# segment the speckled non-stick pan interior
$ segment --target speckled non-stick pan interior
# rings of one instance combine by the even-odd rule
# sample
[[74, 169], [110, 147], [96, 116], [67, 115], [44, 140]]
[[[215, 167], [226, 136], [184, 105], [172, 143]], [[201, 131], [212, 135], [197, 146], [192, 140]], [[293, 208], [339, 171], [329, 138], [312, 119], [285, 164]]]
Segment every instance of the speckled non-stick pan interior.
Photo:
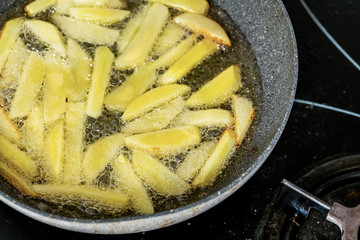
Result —
[[[190, 203], [172, 210], [166, 210], [152, 215], [117, 218], [98, 219], [74, 218], [53, 214], [51, 208], [57, 208], [53, 205], [36, 204], [36, 201], [30, 200], [20, 194], [4, 180], [0, 176], [0, 200], [26, 215], [48, 224], [62, 228], [81, 232], [111, 234], [130, 233], [155, 229], [183, 221], [209, 209], [229, 196], [240, 187], [254, 174], [267, 158], [278, 140], [284, 128], [291, 109], [295, 93], [297, 78], [297, 53], [294, 33], [288, 16], [281, 0], [210, 0], [211, 9], [221, 9], [218, 20], [228, 32], [232, 41], [244, 41], [240, 39], [247, 39], [247, 42], [239, 43], [249, 47], [250, 51], [239, 50], [240, 59], [246, 59], [240, 64], [244, 67], [245, 83], [249, 88], [254, 90], [253, 95], [257, 114], [254, 126], [251, 130], [248, 137], [243, 146], [231, 160], [230, 165], [226, 168], [219, 181], [212, 187], [196, 193], [189, 201]], [[8, 20], [14, 17], [23, 16], [22, 9], [30, 0], [2, 0], [0, 7], [0, 28]], [[230, 22], [237, 28], [227, 28], [226, 24]]]

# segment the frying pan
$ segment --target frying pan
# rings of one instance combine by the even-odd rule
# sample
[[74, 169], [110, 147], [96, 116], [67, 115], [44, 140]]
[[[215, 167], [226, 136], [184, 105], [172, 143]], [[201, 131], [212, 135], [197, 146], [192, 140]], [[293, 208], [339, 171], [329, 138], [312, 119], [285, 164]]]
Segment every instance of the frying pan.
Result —
[[[30, 200], [20, 194], [0, 176], [0, 200], [16, 210], [36, 220], [61, 228], [80, 232], [104, 234], [119, 234], [132, 233], [160, 228], [180, 222], [195, 216], [216, 205], [228, 197], [243, 185], [259, 169], [271, 152], [279, 138], [284, 128], [290, 112], [294, 98], [297, 80], [298, 66], [297, 50], [295, 38], [291, 23], [284, 6], [281, 0], [213, 0], [209, 2], [211, 7], [216, 6], [223, 10], [225, 21], [231, 21], [236, 25], [237, 31], [229, 34], [232, 41], [236, 41], [237, 37], [241, 35], [247, 39], [253, 59], [248, 65], [256, 70], [253, 78], [244, 79], [251, 88], [260, 89], [255, 101], [257, 114], [254, 126], [250, 132], [249, 137], [239, 151], [231, 160], [231, 164], [226, 169], [215, 185], [197, 195], [187, 204], [171, 210], [165, 210], [151, 215], [100, 219], [79, 218], [69, 217], [50, 211], [54, 206], [45, 208], [42, 204]], [[22, 15], [22, 9], [30, 0], [2, 0], [0, 8], [0, 26], [13, 17]], [[247, 66], [244, 62], [245, 72]]]

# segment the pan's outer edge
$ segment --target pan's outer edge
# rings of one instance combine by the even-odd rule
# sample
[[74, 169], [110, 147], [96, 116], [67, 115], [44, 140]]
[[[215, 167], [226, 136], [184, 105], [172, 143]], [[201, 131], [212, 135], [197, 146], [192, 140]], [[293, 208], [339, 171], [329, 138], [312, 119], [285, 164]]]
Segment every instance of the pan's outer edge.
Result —
[[[234, 15], [235, 21], [241, 25], [245, 22], [236, 17], [246, 19], [247, 17], [245, 8], [259, 8], [265, 11], [276, 9], [275, 13], [280, 15], [274, 17], [282, 24], [283, 29], [288, 35], [284, 37], [288, 45], [287, 50], [290, 52], [280, 52], [278, 57], [286, 56], [290, 58], [287, 80], [285, 89], [290, 93], [283, 98], [279, 104], [284, 106], [280, 113], [283, 117], [278, 121], [272, 124], [276, 125], [276, 132], [271, 139], [266, 149], [260, 153], [261, 155], [252, 167], [230, 184], [216, 193], [202, 200], [184, 207], [148, 216], [131, 217], [111, 220], [79, 220], [50, 215], [29, 207], [13, 200], [7, 195], [0, 192], [0, 200], [16, 210], [32, 218], [50, 225], [69, 230], [81, 232], [103, 234], [119, 234], [132, 233], [146, 231], [160, 228], [184, 221], [201, 213], [216, 205], [228, 197], [245, 183], [260, 167], [270, 154], [284, 129], [290, 113], [295, 95], [298, 69], [298, 59], [295, 36], [290, 19], [281, 0], [267, 0], [239, 1], [217, 0], [216, 3], [226, 10], [231, 12], [241, 7], [241, 14]], [[247, 30], [242, 28], [253, 48], [261, 71], [262, 76], [265, 80], [264, 84], [270, 84], [266, 81], [269, 76], [274, 76], [268, 71], [277, 71], [263, 66], [265, 48], [270, 47], [265, 43], [268, 42], [266, 34], [261, 36], [256, 34], [257, 28], [265, 25], [258, 24], [262, 21], [259, 10], [250, 20], [253, 26]], [[268, 106], [265, 98], [265, 103], [263, 107], [263, 111], [271, 111], [274, 106]], [[265, 39], [263, 43], [258, 41], [259, 36]]]

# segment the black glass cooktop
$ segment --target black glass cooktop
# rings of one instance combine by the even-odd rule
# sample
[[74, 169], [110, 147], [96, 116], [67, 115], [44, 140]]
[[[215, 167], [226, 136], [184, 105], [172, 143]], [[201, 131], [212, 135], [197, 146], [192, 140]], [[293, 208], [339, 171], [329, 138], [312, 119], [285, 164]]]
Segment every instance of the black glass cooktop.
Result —
[[[338, 158], [342, 159], [360, 153], [360, 70], [359, 66], [360, 60], [360, 1], [356, 0], [283, 0], [294, 26], [298, 45], [299, 55], [299, 77], [296, 98], [290, 118], [283, 134], [275, 149], [260, 170], [238, 191], [217, 206], [198, 216], [179, 224], [154, 231], [129, 235], [105, 236], [76, 233], [59, 229], [40, 223], [25, 216], [0, 203], [0, 239], [145, 239], [158, 239], [175, 237], [186, 239], [193, 239], [199, 237], [206, 239], [277, 239], [274, 233], [265, 229], [272, 217], [273, 204], [282, 179], [286, 178], [292, 181], [300, 183], [299, 179], [310, 170]], [[335, 230], [331, 232], [331, 236], [322, 235], [322, 229], [310, 234], [306, 239], [340, 239], [340, 231]], [[359, 184], [355, 184], [352, 188], [352, 201], [360, 204], [360, 193]], [[316, 216], [314, 224], [326, 221], [320, 216]], [[360, 164], [360, 160], [354, 160], [355, 164]], [[300, 231], [310, 231], [305, 227]], [[295, 234], [293, 238], [300, 239]]]

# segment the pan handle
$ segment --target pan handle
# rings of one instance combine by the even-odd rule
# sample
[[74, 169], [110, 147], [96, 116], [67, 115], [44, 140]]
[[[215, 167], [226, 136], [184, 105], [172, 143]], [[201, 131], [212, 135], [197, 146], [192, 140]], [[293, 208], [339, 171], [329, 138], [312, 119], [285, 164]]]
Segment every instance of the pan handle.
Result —
[[331, 208], [327, 216], [327, 220], [334, 223], [334, 224], [338, 225], [341, 230], [342, 234], [342, 240], [357, 240], [358, 238], [358, 233], [360, 225], [360, 205], [357, 206], [353, 208], [347, 208], [336, 202], [331, 206]]

